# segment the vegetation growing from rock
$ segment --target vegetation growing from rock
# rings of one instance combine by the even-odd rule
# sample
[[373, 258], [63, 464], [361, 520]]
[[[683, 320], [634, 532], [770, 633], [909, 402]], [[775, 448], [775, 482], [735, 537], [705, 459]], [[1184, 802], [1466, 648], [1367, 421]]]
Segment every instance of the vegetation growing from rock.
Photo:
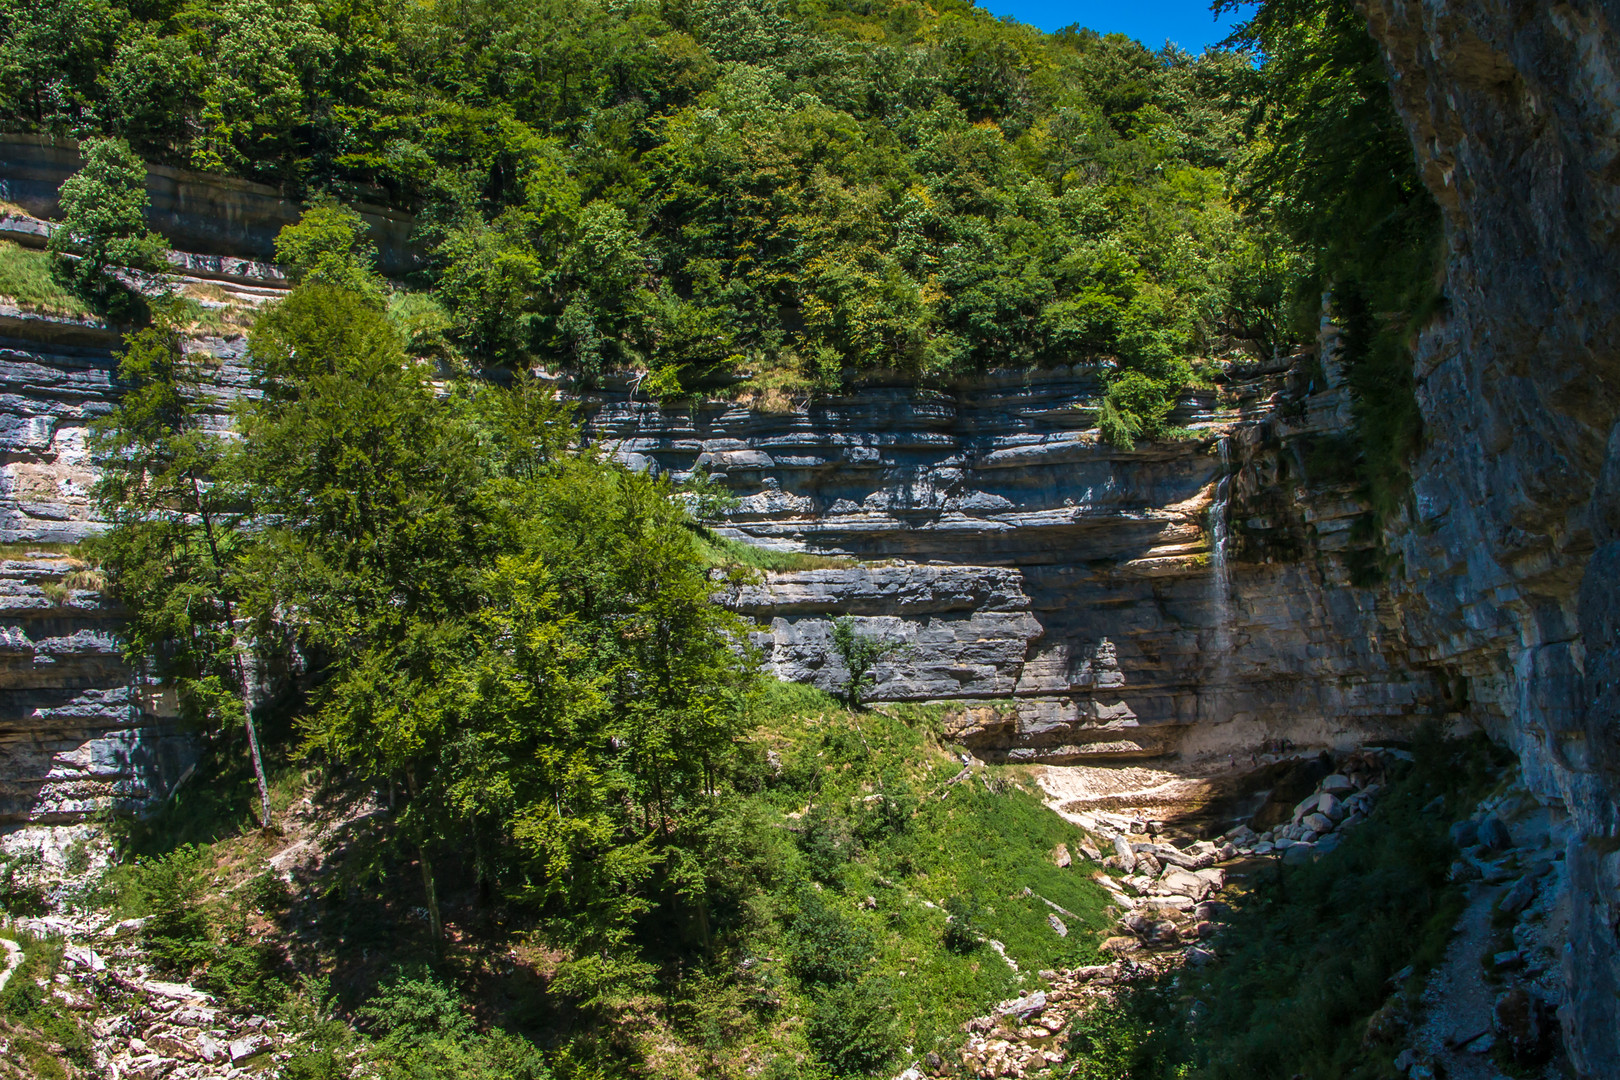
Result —
[[859, 631], [852, 617], [844, 616], [835, 620], [832, 627], [832, 648], [844, 666], [845, 674], [842, 691], [845, 702], [850, 708], [858, 708], [863, 698], [875, 682], [872, 670], [883, 657], [904, 651], [904, 643]]
[[250, 519], [241, 512], [242, 495], [229, 442], [205, 423], [198, 361], [185, 356], [178, 334], [164, 321], [127, 335], [118, 371], [127, 388], [117, 408], [94, 428], [88, 445], [101, 471], [93, 492], [99, 514], [112, 528], [89, 545], [132, 615], [122, 635], [132, 663], [151, 663], [190, 721], [217, 727], [243, 725], [258, 782], [261, 826], [271, 826], [269, 794], [255, 727], [254, 709], [263, 651], [253, 642], [270, 631], [268, 611], [253, 604], [250, 568], [245, 564], [255, 542]]
[[23, 311], [73, 318], [80, 318], [92, 314], [89, 305], [78, 295], [59, 281], [54, 271], [54, 260], [46, 253], [32, 250], [10, 242], [0, 242], [0, 296], [8, 297]]
[[[54, 19], [32, 19], [28, 4], [0, 5], [7, 36], [0, 71], [0, 114], [26, 130], [117, 135], [86, 143], [98, 178], [133, 149], [152, 160], [264, 179], [319, 198], [302, 234], [355, 225], [335, 198], [383, 200], [416, 212], [425, 260], [415, 278], [445, 307], [447, 336], [482, 362], [553, 363], [591, 375], [615, 368], [645, 369], [662, 394], [739, 373], [776, 393], [835, 389], [850, 372], [889, 368], [938, 379], [993, 367], [1103, 361], [1111, 365], [1098, 419], [1106, 438], [1121, 445], [1162, 436], [1169, 408], [1196, 361], [1239, 347], [1269, 356], [1313, 335], [1318, 297], [1328, 289], [1346, 329], [1349, 377], [1357, 393], [1364, 487], [1385, 518], [1399, 508], [1419, 433], [1407, 342], [1437, 300], [1438, 217], [1385, 91], [1383, 64], [1352, 3], [1280, 0], [1260, 5], [1232, 40], [1251, 52], [1153, 53], [1126, 39], [1076, 29], [1045, 35], [963, 4], [614, 6], [478, 3], [444, 7], [200, 2], [156, 10], [100, 0], [73, 0]], [[80, 234], [108, 235], [131, 267], [148, 257], [136, 221]], [[104, 281], [105, 243], [86, 248], [80, 291]]]
[[[1345, 5], [1268, 2], [1240, 34], [1266, 61], [1218, 51], [1194, 58], [1075, 30], [1044, 36], [962, 5], [345, 5], [214, 0], [164, 7], [70, 0], [51, 19], [0, 0], [0, 108], [14, 124], [45, 131], [112, 132], [152, 159], [269, 180], [313, 198], [276, 246], [298, 287], [255, 319], [247, 349], [255, 386], [227, 439], [197, 409], [204, 391], [167, 310], [127, 336], [121, 373], [130, 391], [92, 441], [110, 533], [94, 546], [111, 591], [131, 612], [129, 642], [215, 745], [209, 783], [128, 832], [133, 862], [107, 883], [154, 967], [301, 1032], [285, 1075], [336, 1078], [358, 1062], [384, 1077], [871, 1076], [903, 1066], [902, 1047], [949, 1050], [963, 1017], [1017, 991], [1032, 971], [1097, 961], [1105, 892], [1052, 859], [1080, 839], [1014, 769], [964, 767], [919, 709], [860, 709], [872, 666], [893, 647], [837, 621], [832, 642], [848, 673], [843, 702], [759, 678], [745, 624], [714, 601], [758, 569], [810, 569], [815, 557], [745, 553], [707, 529], [715, 491], [624, 469], [591, 445], [529, 364], [560, 363], [587, 377], [639, 368], [649, 395], [668, 400], [717, 375], [801, 393], [835, 391], [853, 370], [945, 379], [1001, 365], [1102, 364], [1099, 428], [1117, 446], [1163, 437], [1195, 362], [1226, 353], [1275, 354], [1305, 334], [1325, 288], [1344, 322], [1361, 420], [1360, 474], [1376, 507], [1392, 513], [1415, 439], [1406, 337], [1432, 297], [1434, 219], [1382, 94], [1376, 56]], [[1447, 905], [1443, 838], [1414, 811], [1403, 824], [1255, 889], [1222, 968], [1105, 1011], [1070, 1044], [1084, 1075], [1261, 1075], [1360, 1068], [1359, 1050], [1329, 1036], [1360, 1015], [1414, 940], [1429, 949]], [[141, 313], [112, 271], [156, 266], [135, 150], [93, 137], [52, 245], [63, 275], [84, 302], [121, 320]], [[414, 210], [426, 259], [407, 292], [378, 277], [354, 201], [364, 196]], [[238, 834], [249, 761], [263, 826], [285, 813], [332, 845], [295, 891], [261, 867], [276, 838]], [[1433, 748], [1387, 816], [1470, 781], [1459, 750]], [[13, 1018], [55, 1022], [32, 973], [1, 1003]], [[463, 359], [515, 368], [511, 382], [474, 378]], [[1254, 1017], [1275, 1014], [1309, 1035], [1282, 1034]], [[255, 695], [267, 681], [287, 697], [262, 709]], [[0, 266], [26, 284], [25, 259]]]
[[[1347, 0], [1265, 0], [1232, 36], [1265, 61], [1251, 72], [1252, 124], [1260, 138], [1241, 179], [1241, 198], [1251, 213], [1274, 221], [1296, 246], [1299, 275], [1293, 282], [1301, 319], [1314, 322], [1316, 297], [1327, 297], [1327, 315], [1342, 325], [1344, 370], [1356, 402], [1357, 478], [1380, 523], [1398, 516], [1410, 496], [1410, 463], [1421, 442], [1421, 421], [1414, 389], [1412, 347], [1416, 334], [1442, 306], [1442, 244], [1440, 211], [1419, 176], [1408, 135], [1389, 97], [1385, 64], [1357, 6]], [[1301, 321], [1295, 332], [1305, 335], [1311, 330]], [[1238, 10], [1237, 3], [1221, 3], [1223, 10]]]
[[[82, 144], [85, 167], [61, 186], [61, 219], [48, 240], [57, 278], [90, 307], [117, 320], [129, 323], [145, 314], [140, 290], [132, 287], [162, 267], [163, 239], [147, 228], [145, 218], [147, 203], [145, 164], [124, 140], [111, 138], [93, 138]], [[134, 278], [133, 282], [119, 278], [119, 274]]]
[[[115, 916], [145, 918], [136, 933], [164, 978], [187, 981], [239, 1009], [272, 1018], [292, 1039], [282, 1075], [326, 1080], [361, 1064], [383, 1076], [482, 1078], [623, 1075], [632, 1070], [665, 1075], [872, 1075], [903, 1066], [901, 1047], [950, 1049], [962, 1018], [1016, 993], [1034, 971], [1097, 961], [1096, 940], [1107, 923], [1106, 894], [1084, 874], [1053, 864], [1051, 849], [1078, 841], [1080, 831], [1046, 809], [1017, 769], [980, 768], [959, 782], [960, 762], [932, 730], [936, 709], [882, 707], [856, 712], [809, 688], [775, 684], [751, 698], [711, 796], [671, 817], [683, 860], [632, 917], [625, 941], [644, 968], [592, 979], [579, 969], [591, 953], [568, 923], [588, 916], [552, 905], [546, 891], [512, 879], [479, 880], [488, 840], [436, 848], [445, 936], [438, 946], [424, 912], [416, 836], [406, 825], [405, 793], [394, 811], [335, 762], [295, 765], [280, 753], [271, 764], [280, 836], [238, 829], [252, 777], [244, 758], [224, 747], [172, 804], [128, 832], [129, 862], [112, 870], [104, 888]], [[948, 910], [971, 910], [971, 942], [947, 948]], [[1067, 938], [1052, 932], [1047, 899], [1074, 913]], [[284, 851], [292, 853], [290, 885], [264, 861]], [[578, 890], [574, 902], [605, 902]]]

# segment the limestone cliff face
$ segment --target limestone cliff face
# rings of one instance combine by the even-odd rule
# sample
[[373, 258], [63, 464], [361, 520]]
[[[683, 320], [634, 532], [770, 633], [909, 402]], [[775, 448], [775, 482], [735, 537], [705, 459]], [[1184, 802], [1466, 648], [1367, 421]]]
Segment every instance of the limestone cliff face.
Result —
[[[1348, 422], [1344, 390], [1283, 367], [1184, 400], [1178, 420], [1201, 432], [1197, 438], [1124, 452], [1100, 441], [1092, 425], [1098, 388], [1091, 372], [1058, 371], [994, 378], [944, 391], [877, 385], [788, 412], [767, 413], [715, 402], [675, 409], [607, 393], [590, 402], [592, 432], [629, 463], [681, 474], [701, 466], [742, 496], [724, 531], [765, 546], [850, 559], [848, 566], [768, 575], [729, 600], [762, 623], [759, 639], [780, 676], [835, 689], [846, 675], [830, 644], [831, 620], [849, 614], [862, 632], [905, 645], [877, 666], [874, 700], [965, 701], [958, 735], [981, 754], [1002, 760], [1064, 762], [1152, 757], [1203, 768], [1242, 759], [1270, 745], [1345, 746], [1409, 727], [1415, 716], [1442, 714], [1450, 704], [1443, 670], [1413, 670], [1408, 647], [1375, 590], [1351, 585], [1349, 527], [1361, 508], [1332, 477], [1317, 477], [1310, 445]], [[1217, 551], [1212, 541], [1218, 517], [1233, 538]]]
[[[85, 443], [91, 424], [111, 409], [119, 394], [116, 353], [119, 338], [97, 326], [84, 326], [38, 316], [6, 316], [0, 311], [0, 543], [74, 543], [102, 528], [91, 513], [90, 490], [95, 478]], [[245, 347], [244, 338], [202, 338], [188, 343], [188, 348], [209, 354], [214, 379], [206, 391], [215, 404], [212, 411], [218, 425], [227, 426], [231, 400], [249, 391], [249, 375], [239, 362]]]
[[[758, 641], [779, 674], [834, 689], [845, 678], [828, 640], [838, 615], [906, 647], [878, 666], [875, 699], [961, 701], [954, 734], [987, 758], [1052, 762], [1152, 759], [1203, 772], [1272, 747], [1346, 745], [1410, 730], [1416, 718], [1468, 712], [1517, 749], [1530, 783], [1567, 806], [1578, 831], [1567, 853], [1573, 917], [1564, 1020], [1574, 1063], [1587, 1076], [1620, 1076], [1620, 398], [1620, 264], [1613, 241], [1620, 221], [1620, 3], [1447, 5], [1439, 0], [1365, 0], [1426, 180], [1446, 213], [1450, 310], [1419, 341], [1417, 376], [1427, 441], [1414, 470], [1414, 514], [1384, 537], [1399, 569], [1382, 581], [1358, 573], [1360, 507], [1334, 454], [1352, 416], [1326, 333], [1319, 360], [1272, 366], [1186, 398], [1176, 419], [1201, 436], [1124, 453], [1096, 439], [1096, 378], [1084, 369], [987, 378], [940, 391], [878, 382], [786, 412], [715, 402], [661, 409], [620, 386], [586, 400], [590, 429], [631, 465], [682, 473], [702, 465], [743, 499], [724, 530], [755, 543], [831, 557], [824, 568], [768, 575], [726, 599], [758, 622]], [[118, 613], [67, 584], [68, 564], [19, 554], [0, 566], [0, 821], [65, 820], [108, 802], [159, 795], [185, 765], [184, 748], [111, 647]], [[93, 326], [26, 317], [0, 304], [0, 541], [71, 542], [92, 531], [83, 432], [116, 395], [109, 335]], [[177, 243], [208, 256], [261, 255], [292, 210], [275, 191], [152, 170], [153, 200]], [[46, 214], [56, 184], [77, 165], [70, 145], [8, 137], [0, 142], [0, 195]], [[235, 340], [199, 343], [219, 358], [219, 403], [244, 390]], [[402, 224], [379, 221], [385, 257], [408, 262]], [[228, 278], [227, 266], [187, 266]]]
[[[118, 639], [120, 611], [96, 592], [97, 581], [76, 558], [57, 550], [98, 530], [88, 496], [94, 478], [84, 445], [90, 422], [109, 409], [117, 397], [115, 337], [99, 327], [19, 314], [0, 316], [0, 540], [12, 550], [0, 558], [0, 826], [76, 821], [107, 808], [139, 809], [162, 797], [193, 763], [200, 748], [195, 737], [178, 729], [163, 701], [156, 699], [124, 661]], [[211, 353], [215, 381], [208, 391], [217, 404], [218, 423], [225, 424], [230, 400], [247, 390], [246, 372], [237, 363], [241, 339], [193, 341], [192, 347]]]
[[1470, 676], [1470, 693], [1520, 755], [1526, 775], [1542, 792], [1565, 801], [1579, 831], [1569, 850], [1574, 912], [1564, 1022], [1573, 1059], [1585, 1076], [1620, 1076], [1620, 683], [1620, 310], [1620, 264], [1614, 239], [1620, 220], [1620, 5], [1610, 2], [1452, 5], [1435, 0], [1369, 0], [1368, 21], [1389, 62], [1397, 106], [1409, 127], [1426, 182], [1444, 210], [1450, 254], [1446, 282], [1451, 311], [1421, 342], [1418, 376], [1428, 442], [1416, 469], [1416, 520], [1397, 537], [1407, 568], [1394, 593], [1408, 634], [1426, 659], [1455, 665]]
[[[726, 599], [759, 623], [758, 639], [781, 676], [836, 689], [846, 677], [829, 643], [832, 619], [851, 614], [865, 631], [905, 645], [878, 665], [875, 699], [964, 702], [955, 734], [987, 758], [1055, 762], [1155, 758], [1197, 768], [1243, 760], [1264, 747], [1352, 745], [1451, 708], [1444, 672], [1413, 669], [1409, 645], [1376, 590], [1351, 585], [1349, 528], [1360, 509], [1314, 449], [1349, 422], [1343, 388], [1285, 365], [1186, 398], [1176, 419], [1200, 432], [1194, 439], [1122, 452], [1099, 441], [1093, 427], [1097, 380], [1084, 370], [995, 377], [941, 392], [880, 383], [783, 413], [718, 402], [669, 409], [634, 399], [627, 387], [585, 401], [592, 431], [632, 465], [681, 473], [701, 465], [742, 496], [726, 530], [750, 542], [835, 557], [827, 568], [769, 575]], [[19, 315], [0, 342], [0, 541], [72, 543], [93, 531], [86, 427], [117, 398], [112, 338], [101, 330]], [[212, 357], [218, 422], [226, 423], [230, 398], [249, 391], [238, 338], [192, 342]], [[94, 686], [65, 683], [56, 689], [128, 696], [128, 675], [109, 653]], [[42, 721], [20, 696], [10, 728], [18, 737]], [[117, 614], [97, 609], [95, 633], [111, 635]], [[51, 816], [61, 809], [47, 798], [18, 815]], [[53, 676], [31, 660], [29, 669], [40, 690]], [[157, 792], [169, 781], [155, 773], [141, 784]], [[17, 617], [18, 640], [39, 637]], [[1216, 522], [1230, 539], [1215, 551]]]
[[196, 759], [200, 748], [195, 735], [181, 729], [124, 662], [117, 637], [118, 611], [87, 582], [75, 581], [81, 564], [73, 558], [42, 553], [0, 561], [0, 825], [74, 822], [106, 809], [138, 810], [159, 799]]

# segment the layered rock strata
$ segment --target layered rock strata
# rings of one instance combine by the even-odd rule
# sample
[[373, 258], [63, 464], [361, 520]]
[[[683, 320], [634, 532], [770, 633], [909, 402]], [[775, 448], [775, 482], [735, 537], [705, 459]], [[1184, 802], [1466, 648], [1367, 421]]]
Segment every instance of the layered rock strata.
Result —
[[79, 821], [102, 810], [136, 810], [163, 796], [196, 760], [199, 748], [193, 735], [180, 729], [163, 703], [153, 697], [124, 662], [116, 636], [118, 613], [96, 590], [98, 580], [73, 557], [41, 552], [0, 561], [0, 827], [22, 823], [45, 824]]
[[[110, 409], [118, 396], [114, 337], [101, 327], [16, 313], [0, 319], [0, 538], [10, 556], [0, 561], [0, 825], [76, 821], [110, 808], [140, 809], [165, 795], [193, 763], [199, 748], [194, 737], [177, 728], [170, 709], [146, 690], [122, 657], [117, 641], [121, 612], [97, 592], [98, 578], [71, 554], [73, 545], [99, 529], [88, 495], [94, 479], [85, 444], [90, 424]], [[217, 424], [226, 425], [231, 400], [250, 391], [246, 370], [238, 363], [243, 343], [239, 338], [194, 340], [189, 347], [205, 351], [213, 381], [204, 388]]]
[[[8, 317], [0, 312], [0, 542], [74, 543], [100, 529], [90, 507], [90, 489], [95, 477], [85, 442], [92, 422], [109, 412], [118, 396], [116, 347], [119, 339], [102, 327], [18, 313]], [[240, 362], [246, 342], [241, 337], [193, 339], [186, 347], [204, 353], [212, 380], [203, 387], [217, 425], [227, 425], [232, 400], [250, 391], [248, 371]]]
[[[177, 247], [210, 256], [268, 260], [274, 257], [274, 240], [280, 228], [298, 219], [303, 207], [274, 186], [149, 163], [147, 183], [149, 225]], [[60, 184], [84, 166], [76, 141], [37, 135], [0, 133], [0, 198], [44, 219], [57, 217]], [[409, 239], [415, 223], [408, 214], [363, 199], [350, 204], [367, 221], [378, 250], [378, 268], [387, 275], [404, 275], [416, 267], [416, 256]]]
[[[872, 700], [965, 701], [957, 733], [975, 752], [1001, 760], [1058, 762], [1175, 756], [1202, 762], [1244, 759], [1267, 744], [1350, 745], [1448, 710], [1445, 672], [1411, 670], [1408, 650], [1373, 588], [1353, 587], [1350, 527], [1362, 510], [1339, 479], [1311, 476], [1309, 445], [1338, 431], [1349, 416], [1343, 388], [1307, 375], [1303, 362], [1187, 397], [1177, 418], [1195, 433], [1180, 441], [1122, 452], [1100, 440], [1094, 427], [1098, 383], [1084, 370], [996, 377], [938, 393], [882, 384], [782, 413], [712, 402], [674, 410], [614, 393], [590, 401], [591, 431], [626, 462], [682, 476], [702, 467], [741, 497], [720, 531], [767, 547], [848, 561], [822, 569], [768, 574], [731, 601], [769, 627], [758, 635], [778, 675], [834, 690], [847, 678], [830, 640], [832, 620], [848, 615], [859, 632], [903, 646], [877, 664]], [[1216, 551], [1211, 515], [1223, 515], [1233, 539]]]

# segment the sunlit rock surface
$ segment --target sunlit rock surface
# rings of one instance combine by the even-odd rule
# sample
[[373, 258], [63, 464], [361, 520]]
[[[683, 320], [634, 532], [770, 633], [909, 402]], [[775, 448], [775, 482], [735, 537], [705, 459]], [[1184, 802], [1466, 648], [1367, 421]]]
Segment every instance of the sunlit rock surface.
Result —
[[[683, 475], [699, 467], [724, 481], [741, 499], [719, 531], [769, 548], [849, 559], [842, 567], [766, 574], [728, 601], [762, 623], [758, 639], [778, 675], [836, 690], [847, 676], [830, 642], [832, 620], [850, 615], [860, 632], [904, 646], [878, 662], [870, 700], [998, 701], [982, 723], [965, 726], [962, 741], [995, 759], [1050, 762], [1153, 757], [1235, 760], [1270, 744], [1350, 746], [1451, 708], [1445, 672], [1416, 670], [1378, 589], [1351, 586], [1351, 525], [1363, 513], [1341, 476], [1313, 477], [1306, 464], [1313, 441], [1338, 433], [1348, 415], [1344, 391], [1285, 363], [1184, 399], [1177, 420], [1192, 431], [1185, 439], [1124, 452], [1100, 441], [1093, 427], [1097, 382], [1086, 369], [993, 377], [938, 392], [880, 384], [787, 411], [765, 412], [717, 402], [669, 409], [606, 390], [588, 402], [592, 435], [634, 466]], [[1211, 565], [1210, 512], [1222, 467], [1217, 445], [1231, 439], [1230, 580], [1224, 603]]]

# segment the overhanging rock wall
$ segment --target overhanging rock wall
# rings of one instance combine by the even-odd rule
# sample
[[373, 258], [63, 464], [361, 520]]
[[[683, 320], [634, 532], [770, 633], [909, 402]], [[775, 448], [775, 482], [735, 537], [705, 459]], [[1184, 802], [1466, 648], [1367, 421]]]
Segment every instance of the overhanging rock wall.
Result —
[[1564, 1022], [1573, 1061], [1587, 1077], [1620, 1076], [1620, 540], [1620, 256], [1615, 241], [1620, 221], [1620, 4], [1587, 0], [1556, 4], [1450, 4], [1434, 0], [1368, 0], [1369, 23], [1389, 62], [1396, 104], [1409, 128], [1425, 182], [1444, 211], [1449, 253], [1446, 292], [1452, 310], [1422, 340], [1417, 374], [1428, 444], [1415, 468], [1416, 520], [1397, 536], [1407, 570], [1394, 592], [1408, 634], [1426, 658], [1466, 672], [1474, 698], [1520, 755], [1526, 776], [1546, 796], [1565, 803], [1578, 830], [1569, 848], [1572, 918]]

